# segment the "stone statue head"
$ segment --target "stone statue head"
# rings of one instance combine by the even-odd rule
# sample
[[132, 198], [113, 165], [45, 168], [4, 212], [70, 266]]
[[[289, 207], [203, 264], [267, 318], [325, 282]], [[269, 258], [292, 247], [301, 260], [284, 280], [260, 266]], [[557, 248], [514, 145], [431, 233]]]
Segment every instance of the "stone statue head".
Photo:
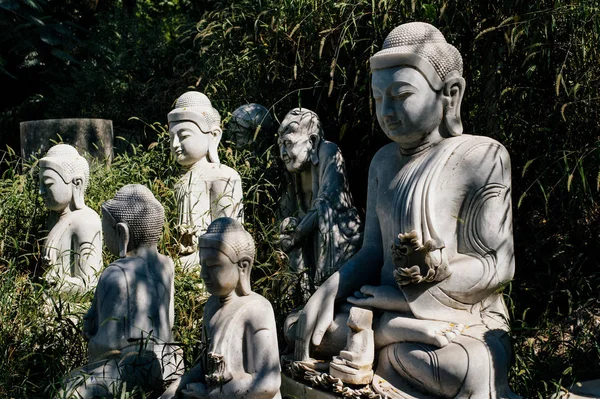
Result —
[[160, 238], [164, 222], [164, 208], [147, 187], [139, 184], [131, 184], [123, 187], [116, 193], [114, 198], [102, 203], [102, 223], [105, 242], [110, 252], [124, 258], [128, 252], [143, 246], [149, 247], [156, 246]]
[[77, 151], [74, 147], [66, 144], [59, 144], [50, 148], [44, 157], [40, 159], [39, 163], [40, 167], [39, 179], [40, 183], [40, 193], [43, 197], [46, 205], [50, 210], [61, 213], [70, 205], [73, 209], [81, 209], [85, 206], [84, 199], [84, 195], [88, 185], [89, 179], [89, 167], [88, 163]]
[[289, 172], [296, 173], [302, 171], [311, 164], [318, 164], [318, 147], [323, 137], [323, 132], [320, 121], [316, 113], [305, 108], [295, 108], [286, 115], [281, 124], [278, 133], [278, 143], [280, 150], [280, 155]]
[[456, 136], [462, 134], [462, 125], [460, 117], [460, 108], [465, 88], [465, 81], [462, 76], [463, 68], [462, 57], [455, 47], [447, 43], [441, 32], [430, 24], [419, 22], [411, 22], [399, 26], [392, 30], [385, 40], [382, 49], [370, 59], [373, 95], [376, 102], [376, 111], [379, 123], [388, 137], [401, 144], [408, 141], [414, 141], [438, 128], [442, 137]]
[[244, 228], [240, 222], [232, 218], [223, 217], [215, 220], [208, 227], [206, 233], [199, 237], [200, 262], [202, 266], [201, 276], [204, 281], [207, 291], [213, 295], [224, 297], [235, 291], [239, 297], [251, 294], [250, 276], [255, 254], [255, 246], [253, 238]]
[[227, 129], [235, 143], [237, 148], [242, 148], [248, 146], [256, 141], [256, 135], [260, 132], [271, 132], [274, 124], [268, 109], [260, 104], [252, 103], [238, 107], [233, 113]]
[[189, 91], [180, 96], [176, 101], [175, 108], [168, 115], [171, 144], [171, 151], [181, 165], [190, 166], [206, 158], [210, 162], [219, 163], [217, 148], [222, 136], [222, 131], [220, 127], [221, 119], [219, 113], [212, 106], [207, 96], [197, 91]]

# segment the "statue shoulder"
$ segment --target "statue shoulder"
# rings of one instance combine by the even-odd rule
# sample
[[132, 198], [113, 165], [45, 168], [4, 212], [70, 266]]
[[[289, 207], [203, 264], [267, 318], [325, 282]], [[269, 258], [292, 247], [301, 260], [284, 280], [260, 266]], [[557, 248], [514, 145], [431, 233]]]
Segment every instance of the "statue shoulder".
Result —
[[399, 147], [397, 143], [388, 143], [377, 151], [373, 157], [370, 164], [369, 171], [371, 173], [373, 173], [384, 165], [396, 162], [394, 160], [399, 157], [400, 153]]
[[217, 166], [216, 164], [215, 172], [217, 172], [218, 176], [214, 176], [222, 179], [233, 180], [241, 181], [241, 178], [238, 172], [234, 169], [226, 165], [222, 164], [218, 164]]
[[275, 318], [273, 309], [271, 303], [265, 298], [259, 294], [252, 292], [246, 297], [242, 297], [248, 302], [244, 305], [250, 307], [247, 311], [247, 319], [255, 330], [266, 329], [271, 329], [275, 332]]
[[510, 169], [510, 157], [508, 152], [502, 144], [492, 138], [485, 136], [462, 135], [457, 137], [446, 139], [449, 143], [460, 140], [461, 142], [453, 153], [453, 157], [463, 163], [469, 164], [476, 168], [485, 170], [490, 168], [500, 162], [506, 168]]
[[334, 143], [326, 140], [322, 140], [319, 146], [318, 154], [319, 152], [319, 159], [323, 158], [327, 159], [335, 157], [338, 153], [341, 157], [341, 153], [337, 144]]
[[78, 236], [90, 236], [90, 240], [95, 236], [102, 230], [102, 226], [100, 217], [97, 212], [90, 208], [85, 205], [83, 208], [73, 212], [73, 216], [76, 222], [72, 225], [75, 232]]

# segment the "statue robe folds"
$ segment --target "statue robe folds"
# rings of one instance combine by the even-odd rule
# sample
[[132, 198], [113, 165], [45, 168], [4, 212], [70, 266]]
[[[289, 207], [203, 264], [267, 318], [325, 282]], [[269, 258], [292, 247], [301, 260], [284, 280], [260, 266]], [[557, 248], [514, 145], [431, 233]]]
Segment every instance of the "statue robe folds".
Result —
[[45, 278], [60, 291], [73, 293], [78, 292], [85, 292], [95, 287], [97, 282], [97, 275], [102, 267], [102, 240], [101, 223], [97, 213], [85, 206], [82, 208], [60, 217], [52, 227], [44, 243], [43, 256], [43, 261], [46, 268]]
[[[263, 297], [255, 293], [237, 298], [234, 302], [226, 304], [219, 304], [220, 299], [216, 296], [211, 296], [206, 305], [205, 321], [202, 333], [202, 341], [207, 344], [201, 355], [202, 369], [205, 378], [203, 382], [207, 385], [209, 391], [216, 389], [230, 381], [237, 381], [247, 374], [258, 374], [262, 378], [273, 378], [268, 376], [272, 371], [268, 363], [258, 365], [263, 367], [257, 369], [257, 359], [263, 358], [265, 352], [278, 354], [278, 348], [276, 334], [275, 317], [270, 303]], [[270, 347], [256, 347], [253, 335], [263, 332], [271, 333], [272, 338]], [[257, 392], [238, 392], [230, 397], [266, 397], [258, 388]], [[277, 377], [280, 372], [277, 361], [275, 373]], [[281, 398], [281, 393], [277, 391], [273, 398]]]
[[299, 174], [292, 174], [288, 190], [282, 202], [282, 209], [286, 216], [294, 214], [310, 216], [311, 213], [316, 213], [318, 226], [306, 240], [302, 248], [303, 267], [309, 272], [309, 276], [315, 286], [319, 285], [342, 266], [359, 249], [362, 242], [362, 224], [353, 202], [345, 172], [344, 160], [336, 144], [323, 140], [318, 147], [318, 159], [312, 161], [312, 196], [310, 209], [305, 208], [299, 198], [302, 192]]
[[[381, 284], [395, 286], [391, 242], [385, 242], [402, 234], [415, 231], [421, 245], [429, 241], [431, 245], [430, 256], [447, 265], [449, 276], [437, 281], [400, 285], [400, 289], [406, 299], [413, 318], [462, 324], [466, 326], [464, 332], [448, 345], [440, 348], [413, 342], [401, 342], [381, 348], [378, 370], [373, 385], [378, 390], [399, 398], [424, 397], [409, 395], [405, 385], [443, 397], [467, 398], [472, 387], [482, 383], [490, 383], [490, 398], [513, 397], [511, 392], [497, 392], [497, 388], [508, 387], [506, 380], [511, 352], [507, 334], [509, 316], [500, 289], [511, 280], [514, 273], [514, 255], [512, 231], [510, 159], [503, 146], [488, 137], [463, 135], [446, 139], [434, 146], [413, 155], [398, 154], [397, 146], [387, 145], [375, 157], [381, 159], [401, 158], [403, 166], [395, 176], [381, 180], [388, 183], [378, 187], [377, 213], [381, 230], [385, 263], [382, 269]], [[443, 383], [449, 379], [462, 377], [459, 392], [451, 392]], [[385, 312], [388, 320], [408, 316], [399, 313]], [[467, 365], [463, 371], [453, 369], [455, 364]], [[394, 195], [381, 195], [387, 191]]]
[[195, 163], [179, 180], [175, 188], [175, 193], [178, 205], [178, 227], [181, 231], [182, 235], [181, 245], [182, 263], [190, 265], [199, 263], [197, 241], [199, 236], [203, 234], [211, 222], [220, 217], [231, 217], [243, 221], [242, 187], [241, 178], [235, 170], [223, 164], [207, 163]]

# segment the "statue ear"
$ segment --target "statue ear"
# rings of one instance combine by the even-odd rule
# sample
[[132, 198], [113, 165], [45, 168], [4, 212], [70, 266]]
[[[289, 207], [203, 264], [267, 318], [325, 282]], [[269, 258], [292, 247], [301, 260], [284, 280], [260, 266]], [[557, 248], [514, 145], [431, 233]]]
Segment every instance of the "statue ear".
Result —
[[210, 162], [218, 164], [220, 163], [217, 150], [222, 136], [222, 129], [218, 128], [209, 133], [210, 137], [209, 143], [208, 156]]
[[121, 222], [116, 225], [117, 236], [119, 247], [119, 257], [123, 258], [127, 255], [128, 245], [130, 241], [130, 233], [128, 225], [125, 223]]
[[442, 99], [444, 107], [444, 121], [443, 128], [441, 131], [443, 137], [457, 136], [462, 134], [463, 128], [460, 113], [461, 105], [463, 98], [466, 85], [465, 80], [457, 71], [451, 73], [446, 77], [442, 91]]
[[319, 162], [318, 155], [318, 149], [320, 141], [320, 138], [318, 134], [311, 134], [309, 138], [310, 141], [312, 146], [310, 152], [310, 159], [313, 165], [315, 165]]
[[236, 288], [236, 293], [240, 296], [245, 296], [251, 293], [250, 275], [252, 266], [252, 258], [249, 256], [243, 256], [238, 262], [239, 277], [239, 282]]
[[73, 193], [73, 199], [74, 205], [77, 210], [81, 209], [85, 206], [84, 199], [84, 186], [82, 177], [75, 177], [72, 179], [73, 189], [72, 187]]

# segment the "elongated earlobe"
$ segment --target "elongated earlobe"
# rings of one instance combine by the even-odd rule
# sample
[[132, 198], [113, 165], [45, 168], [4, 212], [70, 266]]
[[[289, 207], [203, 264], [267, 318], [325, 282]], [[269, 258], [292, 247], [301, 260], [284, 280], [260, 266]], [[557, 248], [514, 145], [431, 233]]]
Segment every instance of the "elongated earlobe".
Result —
[[72, 179], [72, 189], [73, 201], [74, 205], [77, 210], [81, 209], [85, 206], [84, 197], [84, 188], [83, 179], [80, 177], [76, 177]]
[[315, 165], [319, 162], [318, 155], [318, 148], [320, 140], [319, 136], [316, 134], [312, 134], [310, 137], [310, 142], [311, 140], [312, 147], [310, 151], [310, 159], [312, 164]]
[[440, 129], [442, 136], [446, 137], [457, 136], [463, 133], [463, 128], [460, 113], [461, 106], [466, 85], [464, 78], [461, 77], [458, 72], [453, 72], [446, 77], [442, 91], [444, 106], [444, 111], [443, 124]]
[[222, 129], [218, 128], [209, 133], [210, 137], [209, 145], [208, 156], [210, 162], [218, 164], [220, 163], [217, 150], [221, 139], [222, 133]]
[[130, 241], [130, 234], [128, 226], [126, 223], [121, 222], [116, 225], [116, 229], [119, 246], [119, 257], [123, 258], [126, 257], [128, 250], [128, 245]]
[[240, 296], [245, 296], [251, 293], [250, 275], [252, 266], [252, 259], [248, 256], [244, 256], [238, 261], [239, 279], [238, 285], [236, 288], [236, 293]]

